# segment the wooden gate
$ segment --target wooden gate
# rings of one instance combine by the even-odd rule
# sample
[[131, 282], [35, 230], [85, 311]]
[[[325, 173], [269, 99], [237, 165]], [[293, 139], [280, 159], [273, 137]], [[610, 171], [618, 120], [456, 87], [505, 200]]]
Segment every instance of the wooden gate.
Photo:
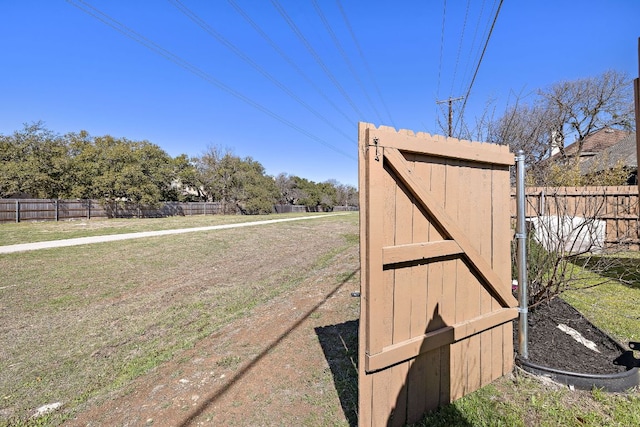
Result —
[[359, 173], [360, 187], [361, 309], [359, 339], [359, 426], [401, 425], [419, 420], [425, 412], [452, 401], [487, 384], [511, 370], [513, 366], [512, 320], [517, 317], [517, 302], [511, 294], [509, 180], [509, 168], [514, 159], [507, 146], [473, 143], [436, 136], [359, 123]]

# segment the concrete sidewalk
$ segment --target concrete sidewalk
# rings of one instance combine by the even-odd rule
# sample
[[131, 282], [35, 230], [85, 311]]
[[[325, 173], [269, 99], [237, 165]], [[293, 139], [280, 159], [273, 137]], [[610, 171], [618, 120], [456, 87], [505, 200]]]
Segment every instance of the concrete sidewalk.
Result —
[[324, 218], [340, 215], [345, 215], [345, 213], [334, 213], [336, 214], [320, 215], [282, 219], [268, 220], [211, 226], [142, 232], [87, 237], [49, 241], [0, 246], [0, 254], [4, 254], [44, 249], [73, 246], [97, 243], [142, 238], [205, 231], [218, 230], [263, 225], [284, 222]]

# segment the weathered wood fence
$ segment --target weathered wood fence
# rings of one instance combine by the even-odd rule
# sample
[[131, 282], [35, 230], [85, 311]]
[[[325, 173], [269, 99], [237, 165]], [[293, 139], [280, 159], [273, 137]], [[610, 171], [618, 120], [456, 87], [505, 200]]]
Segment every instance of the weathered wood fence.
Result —
[[222, 212], [221, 203], [201, 202], [191, 202], [187, 203], [173, 202], [165, 202], [157, 207], [147, 207], [132, 203], [122, 203], [110, 205], [103, 205], [97, 200], [75, 199], [0, 199], [0, 222], [45, 221], [102, 218], [128, 218], [141, 217], [141, 218], [194, 215], [218, 214]]
[[[218, 202], [164, 202], [157, 207], [147, 207], [132, 203], [121, 203], [110, 205], [102, 205], [99, 200], [77, 199], [0, 199], [0, 223], [30, 221], [50, 221], [101, 218], [147, 218], [176, 216], [211, 215], [223, 213], [223, 205]], [[321, 207], [311, 209], [301, 205], [274, 205], [274, 213], [311, 212], [322, 212]], [[333, 211], [349, 211], [359, 209], [354, 206], [334, 206]]]
[[[531, 217], [555, 215], [562, 216], [578, 217], [601, 220], [606, 222], [606, 228], [605, 245], [609, 247], [622, 244], [633, 250], [638, 250], [640, 245], [638, 187], [634, 186], [609, 186], [605, 187], [526, 187], [526, 216]], [[516, 204], [515, 190], [511, 191], [511, 212], [512, 220], [515, 221]]]
[[516, 301], [511, 294], [509, 211], [509, 169], [514, 159], [506, 146], [475, 143], [361, 123], [359, 127], [361, 302], [359, 342], [359, 427], [400, 426], [419, 421], [424, 412], [450, 402], [485, 385], [511, 371], [513, 364], [513, 334], [511, 320], [517, 317]]
[[122, 203], [110, 205], [103, 205], [97, 200], [85, 200], [77, 199], [73, 200], [53, 199], [0, 199], [0, 222], [43, 221], [53, 221], [74, 219], [109, 218], [153, 218], [180, 215], [209, 215], [222, 213], [221, 203], [197, 202], [182, 203], [178, 202], [165, 202], [157, 207], [147, 207], [132, 203]]

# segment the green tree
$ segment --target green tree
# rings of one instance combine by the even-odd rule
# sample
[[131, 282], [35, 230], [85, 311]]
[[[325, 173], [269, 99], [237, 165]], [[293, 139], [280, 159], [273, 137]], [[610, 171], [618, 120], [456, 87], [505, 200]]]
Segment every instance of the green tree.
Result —
[[333, 207], [338, 204], [337, 183], [336, 181], [329, 181], [317, 184], [318, 189], [320, 193], [320, 205], [323, 211], [329, 211], [333, 210]]
[[109, 204], [120, 202], [132, 202], [142, 205], [156, 205], [163, 200], [171, 200], [175, 198], [175, 192], [172, 188], [172, 183], [176, 175], [175, 161], [158, 146], [147, 141], [130, 141], [124, 138], [115, 138], [109, 135], [92, 138], [85, 131], [69, 135], [72, 158], [72, 196], [82, 198], [98, 198]]
[[274, 212], [274, 204], [278, 201], [279, 192], [273, 177], [265, 175], [264, 167], [258, 162], [248, 157], [240, 163], [239, 174], [237, 182], [237, 189], [236, 198], [238, 206], [243, 213], [252, 214], [267, 214]]
[[187, 155], [183, 154], [173, 159], [174, 166], [176, 177], [176, 184], [173, 189], [177, 198], [175, 199], [184, 202], [193, 201], [207, 201], [201, 189], [201, 185], [198, 174], [198, 170], [194, 164], [195, 160], [190, 160]]
[[64, 139], [45, 128], [42, 121], [30, 124], [25, 124], [23, 129], [15, 132], [10, 136], [0, 136], [0, 197], [7, 197], [19, 193], [25, 193], [37, 198], [57, 198], [67, 196], [69, 188], [66, 178], [69, 168], [68, 150]]
[[315, 182], [309, 180], [305, 178], [294, 176], [293, 179], [295, 184], [294, 188], [298, 190], [296, 204], [300, 204], [312, 209], [316, 209], [321, 204], [322, 198], [321, 193]]
[[70, 169], [69, 178], [71, 183], [70, 188], [70, 197], [82, 199], [100, 198], [94, 187], [94, 180], [99, 172], [98, 161], [100, 157], [98, 154], [98, 149], [95, 145], [93, 139], [86, 131], [83, 130], [78, 133], [70, 133], [65, 136], [68, 142], [70, 159]]
[[198, 191], [206, 201], [214, 201], [217, 196], [218, 198], [218, 183], [218, 172], [221, 160], [224, 155], [219, 147], [210, 146], [200, 156], [194, 159], [194, 162], [197, 173], [196, 178]]
[[176, 200], [177, 196], [174, 188], [172, 185], [176, 177], [176, 162], [163, 150], [158, 145], [146, 141], [134, 142], [132, 147], [136, 164], [140, 165], [142, 169], [142, 174], [149, 183], [152, 188], [151, 192], [154, 194], [158, 191], [160, 196], [153, 203], [160, 201]]
[[224, 151], [218, 147], [209, 147], [195, 162], [201, 190], [209, 200], [221, 202], [223, 212], [232, 213], [238, 210], [244, 213], [251, 214], [272, 213], [274, 204], [278, 201], [279, 192], [274, 179], [265, 175], [264, 167], [258, 162], [249, 157], [242, 159], [234, 155], [228, 150]]

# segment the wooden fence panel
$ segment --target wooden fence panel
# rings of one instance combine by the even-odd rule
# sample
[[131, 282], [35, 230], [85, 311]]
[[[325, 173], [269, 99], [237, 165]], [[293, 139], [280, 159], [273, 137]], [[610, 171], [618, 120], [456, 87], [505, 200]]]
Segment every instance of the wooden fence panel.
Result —
[[97, 200], [73, 199], [0, 199], [0, 223], [30, 221], [48, 221], [78, 219], [105, 218], [135, 218], [139, 217], [148, 218], [173, 216], [222, 214], [221, 204], [217, 202], [163, 202], [157, 207], [146, 207], [130, 202], [103, 205]]
[[17, 218], [19, 217], [19, 203], [17, 200], [7, 199], [0, 199], [0, 223], [5, 222], [17, 222]]
[[[218, 202], [163, 202], [157, 207], [147, 207], [128, 202], [108, 205], [103, 205], [97, 200], [71, 199], [0, 199], [0, 223], [28, 221], [48, 221], [78, 219], [105, 218], [149, 218], [175, 216], [208, 215], [223, 214], [222, 204]], [[323, 212], [321, 207], [313, 209], [300, 205], [275, 205], [273, 210], [277, 213], [308, 212]], [[353, 206], [336, 206], [334, 211], [356, 211], [359, 207]]]
[[[129, 202], [107, 205], [102, 205], [98, 200], [30, 199], [0, 199], [0, 223], [28, 221], [46, 221], [99, 218], [150, 218], [174, 216], [209, 215], [223, 214], [222, 204], [218, 202], [163, 202], [157, 207], [145, 207]], [[273, 210], [277, 213], [308, 212], [322, 212], [322, 207], [312, 208], [300, 205], [275, 205]], [[359, 207], [353, 206], [337, 206], [335, 211], [357, 211]]]
[[[526, 217], [533, 217], [544, 215], [555, 215], [598, 219], [606, 222], [605, 247], [611, 247], [623, 245], [632, 250], [640, 249], [639, 219], [640, 211], [638, 200], [638, 189], [634, 186], [611, 186], [607, 187], [526, 187]], [[515, 222], [515, 190], [511, 190], [511, 212], [512, 222]]]
[[419, 420], [423, 413], [477, 389], [511, 370], [513, 362], [512, 327], [510, 321], [518, 315], [510, 287], [509, 168], [514, 159], [506, 147], [440, 138], [361, 123], [359, 129], [361, 236], [361, 304], [359, 378], [359, 422], [360, 426], [399, 425]]

